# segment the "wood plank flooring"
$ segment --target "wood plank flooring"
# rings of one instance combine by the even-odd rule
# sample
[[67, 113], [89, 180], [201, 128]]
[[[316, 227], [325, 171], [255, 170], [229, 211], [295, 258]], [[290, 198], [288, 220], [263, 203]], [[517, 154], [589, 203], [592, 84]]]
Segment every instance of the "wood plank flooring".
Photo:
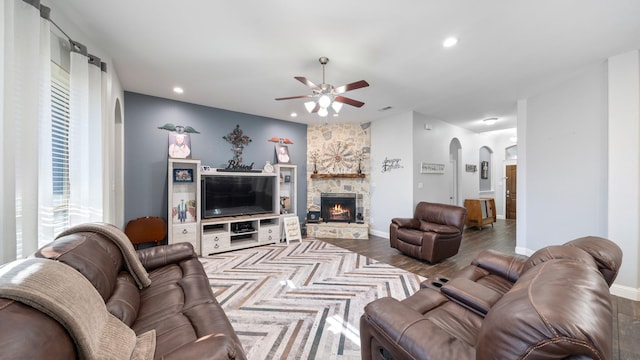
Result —
[[[506, 253], [515, 254], [516, 220], [499, 220], [492, 226], [485, 226], [482, 230], [475, 228], [466, 228], [459, 253], [452, 257], [434, 265], [409, 257], [390, 247], [388, 239], [371, 235], [369, 240], [337, 239], [321, 239], [321, 240], [425, 277], [429, 277], [437, 274], [448, 275], [468, 265], [482, 249], [492, 249]], [[640, 359], [640, 315], [640, 302], [633, 301], [611, 295], [614, 314], [613, 329], [614, 336], [613, 349], [613, 360]]]

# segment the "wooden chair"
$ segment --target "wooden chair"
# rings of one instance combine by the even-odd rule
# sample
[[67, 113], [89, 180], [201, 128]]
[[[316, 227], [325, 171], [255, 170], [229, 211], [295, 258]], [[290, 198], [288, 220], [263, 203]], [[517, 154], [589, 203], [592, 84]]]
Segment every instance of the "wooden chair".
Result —
[[154, 216], [145, 216], [147, 217], [142, 217], [129, 221], [125, 229], [125, 233], [133, 244], [137, 250], [139, 244], [154, 242], [156, 247], [161, 244], [159, 243], [165, 239], [167, 232], [167, 226], [166, 221], [162, 218]]

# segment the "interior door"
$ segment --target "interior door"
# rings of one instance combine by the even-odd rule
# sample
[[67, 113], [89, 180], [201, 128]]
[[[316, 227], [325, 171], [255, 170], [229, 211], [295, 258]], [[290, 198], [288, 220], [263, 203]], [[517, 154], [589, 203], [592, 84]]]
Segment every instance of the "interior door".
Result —
[[516, 219], [517, 188], [516, 186], [517, 182], [517, 165], [506, 165], [506, 192], [505, 196], [506, 202], [506, 219]]

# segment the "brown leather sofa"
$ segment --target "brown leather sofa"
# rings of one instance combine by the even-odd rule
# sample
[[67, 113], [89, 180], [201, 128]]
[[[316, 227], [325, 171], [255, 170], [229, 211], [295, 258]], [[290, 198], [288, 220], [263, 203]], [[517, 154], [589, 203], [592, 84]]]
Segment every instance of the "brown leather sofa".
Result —
[[609, 287], [617, 275], [622, 259], [622, 252], [615, 243], [599, 237], [585, 237], [557, 246], [545, 247], [528, 257], [503, 254], [493, 251], [484, 251], [471, 264], [450, 276], [434, 276], [424, 281], [420, 290], [402, 301], [387, 297], [376, 300], [366, 305], [360, 324], [362, 359], [552, 359], [576, 359], [580, 358], [607, 359], [612, 358], [612, 310]]
[[[138, 335], [155, 329], [155, 359], [245, 359], [243, 348], [230, 322], [213, 294], [206, 274], [191, 245], [184, 243], [142, 249], [135, 251], [151, 282], [149, 286], [140, 289], [125, 263], [121, 249], [103, 234], [89, 231], [72, 232], [63, 236], [38, 250], [34, 256], [65, 264], [77, 270], [93, 285], [104, 301], [109, 312], [121, 320]], [[0, 297], [0, 346], [2, 358], [27, 359], [70, 359], [79, 358], [77, 344], [69, 331], [53, 318], [21, 302]], [[79, 306], [83, 299], [78, 297]]]
[[421, 202], [416, 207], [413, 218], [393, 218], [390, 227], [390, 246], [409, 256], [432, 263], [438, 262], [446, 258], [453, 256], [458, 252], [462, 238], [467, 210], [463, 207], [445, 204]]

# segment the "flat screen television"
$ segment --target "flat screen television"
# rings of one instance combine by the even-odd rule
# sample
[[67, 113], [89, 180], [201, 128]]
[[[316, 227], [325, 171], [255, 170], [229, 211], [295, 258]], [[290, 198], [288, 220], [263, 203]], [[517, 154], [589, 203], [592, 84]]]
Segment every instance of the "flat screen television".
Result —
[[274, 176], [230, 175], [206, 175], [202, 177], [202, 218], [210, 218], [245, 215], [250, 215], [274, 212], [274, 189], [276, 177]]

